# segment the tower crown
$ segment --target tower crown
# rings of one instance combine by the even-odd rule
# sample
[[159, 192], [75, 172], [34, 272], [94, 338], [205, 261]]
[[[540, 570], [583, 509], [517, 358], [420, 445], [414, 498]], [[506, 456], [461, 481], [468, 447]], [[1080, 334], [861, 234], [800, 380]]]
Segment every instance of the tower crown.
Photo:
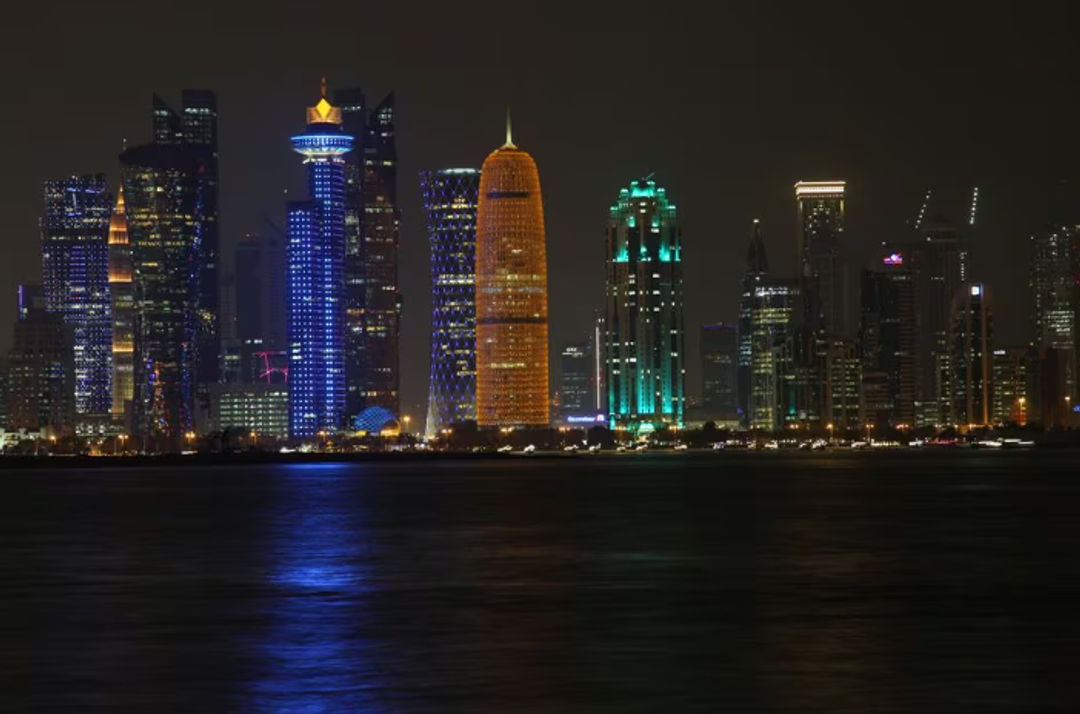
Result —
[[318, 102], [313, 106], [307, 108], [306, 119], [308, 125], [315, 124], [331, 124], [342, 125], [342, 116], [341, 109], [332, 105], [327, 98], [327, 85], [325, 77], [321, 79], [321, 96]]

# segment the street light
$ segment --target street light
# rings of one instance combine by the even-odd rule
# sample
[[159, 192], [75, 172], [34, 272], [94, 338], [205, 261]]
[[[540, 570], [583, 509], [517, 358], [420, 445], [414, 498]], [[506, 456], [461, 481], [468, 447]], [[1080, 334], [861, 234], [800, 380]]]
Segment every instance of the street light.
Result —
[[408, 434], [409, 432], [409, 426], [411, 419], [410, 415], [405, 415], [402, 417], [405, 429], [405, 433]]

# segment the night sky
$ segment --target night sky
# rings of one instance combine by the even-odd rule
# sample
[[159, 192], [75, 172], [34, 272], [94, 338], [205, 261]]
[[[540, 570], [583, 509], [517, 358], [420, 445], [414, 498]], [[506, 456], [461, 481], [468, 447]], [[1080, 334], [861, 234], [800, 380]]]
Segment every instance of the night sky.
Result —
[[[262, 227], [263, 216], [282, 222], [285, 190], [305, 196], [304, 172], [287, 139], [302, 126], [323, 74], [333, 87], [364, 86], [372, 102], [395, 90], [400, 161], [403, 411], [421, 416], [427, 388], [429, 289], [428, 254], [417, 176], [419, 169], [479, 165], [502, 142], [505, 106], [512, 105], [516, 143], [534, 156], [540, 168], [547, 224], [553, 355], [564, 341], [583, 339], [602, 297], [604, 229], [608, 206], [631, 179], [652, 172], [679, 208], [684, 230], [690, 394], [697, 394], [697, 326], [704, 321], [732, 321], [752, 218], [762, 218], [770, 262], [777, 272], [793, 272], [796, 246], [793, 183], [800, 179], [847, 179], [850, 237], [861, 263], [883, 239], [901, 238], [928, 185], [944, 197], [933, 209], [962, 217], [971, 185], [979, 185], [981, 209], [973, 273], [994, 291], [998, 344], [1026, 342], [1027, 235], [1050, 218], [1051, 196], [1080, 170], [1077, 142], [1077, 52], [1073, 18], [1038, 12], [1038, 4], [786, 3], [716, 3], [699, 15], [679, 3], [487, 3], [335, 2], [309, 3], [34, 3], [8, 14], [0, 30], [5, 99], [0, 124], [6, 143], [0, 179], [4, 258], [0, 263], [0, 350], [10, 346], [16, 284], [40, 276], [40, 182], [75, 172], [106, 172], [115, 183], [121, 141], [148, 142], [152, 91], [177, 104], [182, 87], [214, 89], [219, 96], [223, 259], [227, 270], [237, 237]], [[1080, 200], [1066, 191], [1065, 220], [1080, 221]]]

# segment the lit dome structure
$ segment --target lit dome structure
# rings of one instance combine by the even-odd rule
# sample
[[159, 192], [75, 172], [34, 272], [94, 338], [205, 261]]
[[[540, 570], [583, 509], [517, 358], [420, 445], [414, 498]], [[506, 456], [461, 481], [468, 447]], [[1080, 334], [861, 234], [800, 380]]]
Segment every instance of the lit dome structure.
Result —
[[371, 434], [379, 434], [386, 430], [392, 430], [396, 431], [400, 429], [399, 423], [395, 415], [389, 410], [383, 407], [373, 406], [365, 409], [354, 418], [353, 426], [356, 431], [361, 431]]

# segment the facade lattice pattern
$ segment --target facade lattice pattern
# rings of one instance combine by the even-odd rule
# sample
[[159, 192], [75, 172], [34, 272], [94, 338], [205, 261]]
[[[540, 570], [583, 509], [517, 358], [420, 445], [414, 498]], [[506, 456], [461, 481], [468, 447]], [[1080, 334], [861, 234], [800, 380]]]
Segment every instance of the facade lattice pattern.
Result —
[[509, 142], [489, 155], [483, 164], [479, 191], [476, 252], [477, 368], [477, 423], [483, 427], [547, 426], [550, 420], [547, 277], [544, 219], [538, 170], [531, 156]]
[[421, 177], [431, 255], [432, 303], [431, 351], [426, 433], [431, 437], [455, 423], [476, 420], [476, 315], [475, 296], [476, 224], [480, 171], [473, 169], [448, 169], [422, 172]]

